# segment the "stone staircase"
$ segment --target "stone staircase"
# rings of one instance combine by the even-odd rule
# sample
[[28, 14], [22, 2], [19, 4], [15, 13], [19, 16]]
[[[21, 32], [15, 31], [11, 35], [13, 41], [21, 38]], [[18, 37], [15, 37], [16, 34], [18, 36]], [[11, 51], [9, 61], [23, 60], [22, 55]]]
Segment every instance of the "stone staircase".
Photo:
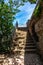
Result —
[[[22, 60], [21, 61], [23, 61], [23, 64], [21, 63], [21, 65], [42, 65], [42, 63], [40, 59], [40, 56], [36, 53], [37, 52], [37, 47], [36, 44], [33, 39], [28, 30], [18, 29], [16, 30], [16, 38], [14, 39], [16, 41], [16, 45], [14, 51], [17, 57], [18, 56], [18, 57], [23, 56]], [[16, 39], [16, 40], [15, 39]], [[18, 65], [19, 65], [19, 64]]]
[[14, 52], [18, 53], [23, 54], [26, 52], [27, 53], [35, 53], [36, 51], [36, 45], [33, 40], [29, 32], [26, 31], [28, 30], [16, 29], [16, 38], [13, 39], [13, 44], [15, 40], [15, 42], [14, 46], [15, 44], [14, 48], [15, 46]]
[[32, 38], [32, 37], [28, 31], [27, 33], [27, 37], [25, 49], [25, 52], [32, 53], [36, 53], [37, 49], [36, 47], [37, 47]]
[[[20, 29], [16, 29], [16, 36], [13, 40], [13, 43], [17, 46], [15, 46], [14, 52], [22, 54], [24, 54], [25, 50], [26, 40], [27, 31], [23, 29], [24, 30]], [[14, 43], [14, 42], [15, 42], [16, 43]]]

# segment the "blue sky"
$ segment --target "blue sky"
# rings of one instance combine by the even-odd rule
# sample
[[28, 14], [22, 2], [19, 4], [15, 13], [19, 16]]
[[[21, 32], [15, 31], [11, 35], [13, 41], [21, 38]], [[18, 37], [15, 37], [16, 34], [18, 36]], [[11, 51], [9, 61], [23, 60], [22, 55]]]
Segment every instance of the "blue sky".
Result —
[[14, 20], [13, 24], [14, 26], [17, 20], [19, 25], [19, 26], [23, 25], [24, 26], [28, 20], [30, 20], [33, 12], [36, 5], [37, 4], [32, 4], [29, 2], [27, 2], [23, 5], [25, 6], [21, 6], [17, 9], [22, 10], [20, 12], [15, 15], [16, 19], [16, 20]]
[[[36, 5], [37, 4], [31, 4], [30, 2], [26, 2], [25, 4], [24, 2], [24, 6], [21, 6], [17, 9], [22, 10], [20, 12], [15, 15], [16, 20], [14, 20], [13, 24], [14, 26], [17, 20], [20, 27], [22, 25], [25, 26], [27, 21], [31, 19], [32, 14]], [[8, 0], [5, 0], [5, 2], [8, 2]]]

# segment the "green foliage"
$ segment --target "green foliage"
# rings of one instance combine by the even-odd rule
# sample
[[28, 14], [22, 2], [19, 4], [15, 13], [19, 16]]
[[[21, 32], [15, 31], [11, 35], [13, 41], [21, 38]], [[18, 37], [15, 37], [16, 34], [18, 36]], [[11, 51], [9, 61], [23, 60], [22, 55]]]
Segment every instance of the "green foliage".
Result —
[[28, 0], [32, 3], [36, 3], [36, 0]]
[[22, 0], [23, 2], [30, 1], [32, 3], [36, 3], [36, 0]]
[[42, 1], [43, 1], [43, 0], [40, 0]]
[[[14, 9], [12, 5], [10, 5], [11, 3], [9, 3], [9, 6], [8, 4], [3, 1], [0, 1], [0, 50], [2, 51], [6, 50], [10, 50], [11, 48], [11, 39], [13, 27], [13, 23], [12, 23], [15, 18], [14, 16], [18, 11], [15, 7]], [[14, 3], [12, 3], [12, 4], [13, 4]]]
[[41, 5], [39, 4], [36, 8], [34, 12], [34, 16], [39, 17], [41, 12]]

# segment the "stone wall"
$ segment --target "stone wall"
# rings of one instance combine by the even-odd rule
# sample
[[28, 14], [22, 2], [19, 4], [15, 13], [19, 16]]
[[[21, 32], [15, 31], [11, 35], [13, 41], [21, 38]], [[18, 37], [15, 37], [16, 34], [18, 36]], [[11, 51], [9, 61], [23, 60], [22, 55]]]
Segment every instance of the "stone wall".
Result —
[[38, 35], [39, 39], [38, 46], [39, 47], [40, 53], [42, 56], [43, 58], [43, 17], [41, 17], [39, 21], [35, 24], [35, 30]]
[[35, 30], [39, 38], [38, 46], [40, 51], [40, 53], [42, 56], [43, 58], [43, 1], [41, 4], [42, 8], [41, 13], [41, 17], [40, 18], [35, 25]]
[[41, 12], [41, 13], [39, 18], [32, 16], [31, 20], [28, 22], [28, 28], [32, 36], [34, 33], [33, 31], [32, 33], [32, 27], [34, 24], [35, 31], [38, 36], [39, 40], [37, 43], [39, 51], [39, 52], [43, 58], [43, 1], [41, 4], [41, 9], [42, 7]]

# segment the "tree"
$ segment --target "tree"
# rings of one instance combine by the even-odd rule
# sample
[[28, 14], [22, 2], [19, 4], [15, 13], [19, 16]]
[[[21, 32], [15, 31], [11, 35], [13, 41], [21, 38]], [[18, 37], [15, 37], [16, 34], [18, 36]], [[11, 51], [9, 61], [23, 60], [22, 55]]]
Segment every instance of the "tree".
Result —
[[[12, 6], [13, 4], [12, 0], [9, 0], [9, 3], [5, 3], [4, 0], [1, 0], [0, 3], [0, 50], [2, 51], [9, 50], [11, 45], [11, 41], [10, 43], [11, 39], [11, 38], [13, 27], [13, 23], [12, 23], [15, 18], [14, 16], [18, 11], [18, 9], [12, 7], [14, 6]], [[9, 4], [9, 5], [8, 6], [8, 4]]]

